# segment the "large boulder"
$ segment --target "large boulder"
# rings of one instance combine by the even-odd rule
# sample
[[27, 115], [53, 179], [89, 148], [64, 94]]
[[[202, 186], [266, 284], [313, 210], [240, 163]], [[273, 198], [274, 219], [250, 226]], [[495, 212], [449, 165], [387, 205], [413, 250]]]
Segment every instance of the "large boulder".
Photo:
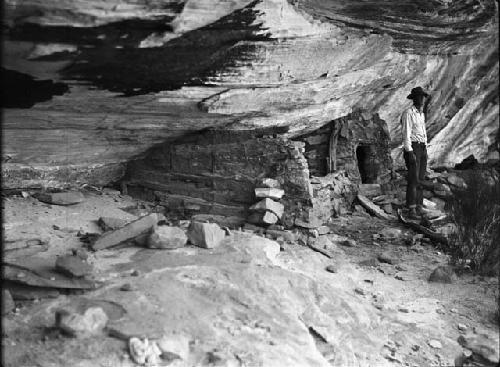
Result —
[[184, 231], [180, 228], [171, 226], [157, 226], [153, 231], [148, 237], [147, 241], [147, 245], [149, 248], [168, 249], [174, 249], [179, 248], [185, 246], [188, 240], [187, 236]]
[[220, 228], [217, 224], [213, 223], [204, 223], [192, 221], [188, 229], [187, 236], [189, 240], [193, 245], [204, 248], [210, 249], [219, 246], [222, 241], [225, 237], [225, 231]]

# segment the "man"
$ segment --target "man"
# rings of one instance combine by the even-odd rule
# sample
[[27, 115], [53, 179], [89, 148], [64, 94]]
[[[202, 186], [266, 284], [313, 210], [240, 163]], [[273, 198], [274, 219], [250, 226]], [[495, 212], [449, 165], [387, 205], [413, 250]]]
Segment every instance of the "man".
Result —
[[407, 98], [413, 100], [413, 105], [404, 111], [401, 117], [403, 140], [404, 158], [408, 172], [407, 179], [406, 204], [408, 211], [408, 215], [410, 219], [417, 219], [424, 214], [423, 203], [423, 189], [420, 183], [424, 181], [427, 167], [427, 136], [425, 124], [424, 101], [427, 97], [427, 104], [429, 100], [429, 95], [420, 86], [412, 89], [410, 94]]

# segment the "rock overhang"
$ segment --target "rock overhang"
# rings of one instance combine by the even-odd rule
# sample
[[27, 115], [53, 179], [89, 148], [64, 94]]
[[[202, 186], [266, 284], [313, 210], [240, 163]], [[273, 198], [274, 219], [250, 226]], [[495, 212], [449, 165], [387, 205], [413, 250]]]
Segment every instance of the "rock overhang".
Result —
[[498, 52], [497, 41], [498, 11], [493, 1], [467, 2], [461, 5], [443, 2], [363, 4], [356, 2], [301, 1], [292, 3], [283, 0], [265, 1], [206, 2], [200, 1], [142, 5], [120, 1], [104, 6], [100, 2], [63, 4], [55, 2], [33, 2], [29, 7], [7, 1], [6, 68], [68, 84], [70, 91], [27, 109], [11, 108], [5, 110], [4, 155], [7, 169], [28, 166], [45, 172], [48, 166], [55, 172], [70, 167], [121, 165], [156, 144], [208, 127], [225, 127], [230, 130], [272, 126], [289, 126], [291, 136], [297, 136], [360, 108], [379, 114], [389, 125], [395, 159], [399, 150], [399, 115], [407, 104], [406, 94], [413, 86], [422, 85], [433, 94], [429, 116], [430, 158], [435, 164], [454, 164], [472, 153], [482, 161], [493, 157], [498, 125]]

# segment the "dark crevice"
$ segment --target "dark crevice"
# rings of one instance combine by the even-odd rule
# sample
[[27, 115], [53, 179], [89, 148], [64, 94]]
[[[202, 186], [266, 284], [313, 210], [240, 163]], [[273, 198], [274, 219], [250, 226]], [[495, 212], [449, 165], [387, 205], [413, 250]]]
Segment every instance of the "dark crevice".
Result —
[[36, 103], [51, 100], [54, 95], [62, 95], [70, 89], [66, 84], [49, 80], [35, 80], [32, 76], [19, 72], [7, 69], [2, 67], [1, 72], [1, 80], [2, 84], [1, 93], [1, 107], [6, 108], [30, 108]]

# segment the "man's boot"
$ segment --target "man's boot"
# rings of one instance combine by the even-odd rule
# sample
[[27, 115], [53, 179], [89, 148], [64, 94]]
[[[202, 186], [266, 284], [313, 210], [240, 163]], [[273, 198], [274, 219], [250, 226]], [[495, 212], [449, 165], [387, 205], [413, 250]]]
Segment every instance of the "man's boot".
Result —
[[407, 214], [407, 218], [410, 220], [420, 220], [421, 218], [418, 214], [416, 208], [414, 207], [410, 207], [408, 210]]

